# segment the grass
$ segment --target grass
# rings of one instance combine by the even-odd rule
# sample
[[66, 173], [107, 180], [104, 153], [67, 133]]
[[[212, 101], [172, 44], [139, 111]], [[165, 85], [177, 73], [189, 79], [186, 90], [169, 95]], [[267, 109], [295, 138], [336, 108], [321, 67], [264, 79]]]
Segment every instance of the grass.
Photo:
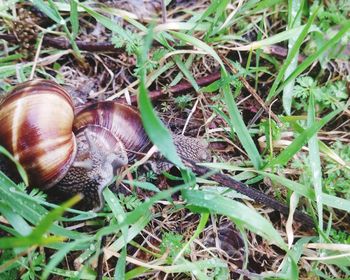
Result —
[[[42, 191], [28, 191], [24, 183], [16, 184], [0, 171], [0, 279], [7, 279], [110, 279], [279, 279], [349, 279], [350, 253], [349, 216], [350, 208], [349, 89], [350, 7], [346, 1], [258, 1], [165, 1], [167, 14], [163, 23], [160, 4], [154, 12], [150, 6], [124, 6], [116, 1], [110, 6], [92, 1], [34, 1], [26, 3], [14, 0], [0, 3], [2, 24], [0, 34], [13, 34], [22, 38], [14, 23], [20, 6], [33, 13], [27, 16], [40, 31], [30, 50], [24, 50], [22, 44], [0, 40], [0, 86], [3, 96], [17, 83], [28, 80], [31, 76], [52, 79], [72, 87], [81, 101], [88, 98], [116, 100], [138, 95], [138, 106], [146, 132], [162, 154], [178, 168], [169, 173], [157, 175], [137, 167], [129, 172], [128, 178], [120, 178], [118, 191], [112, 186], [104, 190], [105, 206], [98, 214], [71, 209], [78, 197], [56, 206]], [[195, 137], [200, 136], [209, 142], [214, 162], [202, 164], [229, 175], [267, 193], [290, 207], [289, 217], [285, 217], [204, 177], [197, 176], [182, 163], [172, 142], [170, 130]], [[184, 79], [190, 83], [194, 90], [175, 96], [165, 94], [159, 102], [150, 100], [149, 91], [177, 86]], [[121, 52], [99, 52], [79, 49], [79, 41], [113, 43]], [[313, 231], [292, 219], [295, 208], [308, 213], [316, 224]], [[70, 42], [72, 49], [62, 50], [45, 44], [45, 38], [58, 36]], [[218, 71], [222, 74], [220, 79], [203, 88], [197, 80]], [[273, 50], [276, 45], [284, 48], [285, 55]], [[27, 179], [20, 165], [16, 163], [25, 183]], [[1, 147], [0, 152], [11, 159], [16, 160]]]

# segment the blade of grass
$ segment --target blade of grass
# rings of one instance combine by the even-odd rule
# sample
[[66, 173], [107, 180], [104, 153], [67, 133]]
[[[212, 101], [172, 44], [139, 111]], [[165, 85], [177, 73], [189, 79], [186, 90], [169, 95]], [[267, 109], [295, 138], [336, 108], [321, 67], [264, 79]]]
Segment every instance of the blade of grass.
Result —
[[[314, 201], [316, 200], [316, 198], [315, 193], [313, 189], [307, 186], [277, 175], [265, 172], [257, 171], [256, 172], [258, 173], [268, 177], [272, 180], [281, 184], [293, 191], [297, 192], [297, 193], [306, 197]], [[350, 212], [350, 201], [345, 199], [340, 198], [335, 196], [322, 193], [321, 195], [321, 199], [323, 203], [323, 205], [326, 205], [330, 207]]]
[[89, 238], [83, 239], [78, 239], [74, 241], [69, 243], [65, 243], [61, 244], [60, 249], [54, 254], [50, 257], [50, 260], [44, 269], [40, 279], [46, 279], [52, 274], [54, 269], [58, 266], [65, 257], [67, 257], [67, 254], [72, 251], [77, 250], [77, 248], [79, 248], [81, 244], [86, 243], [86, 247], [88, 248], [91, 244], [93, 237]]
[[[304, 2], [303, 0], [293, 0], [295, 1], [288, 0], [288, 25], [287, 29], [295, 27], [299, 27], [301, 22], [301, 13], [303, 8]], [[293, 93], [295, 79], [293, 79], [285, 86], [283, 90], [282, 101], [284, 109], [287, 115], [291, 115], [291, 109]], [[296, 69], [298, 62], [298, 58], [300, 45], [296, 50], [294, 56], [291, 60], [289, 65], [288, 65], [284, 74], [284, 80]], [[290, 51], [293, 49], [294, 45], [297, 41], [297, 40], [294, 36], [288, 40], [288, 48]], [[291, 15], [296, 15], [295, 18]]]
[[[322, 185], [322, 173], [321, 164], [317, 134], [316, 132], [308, 141], [310, 164], [312, 176], [312, 180], [315, 192], [317, 208], [318, 220], [318, 224], [319, 230], [323, 231], [323, 220]], [[315, 106], [314, 93], [310, 92], [308, 111], [308, 118], [307, 122], [308, 128], [315, 124], [316, 113], [315, 112]]]
[[[149, 210], [145, 210], [143, 216], [133, 224], [131, 226], [129, 229], [127, 238], [126, 242], [129, 242], [139, 234], [146, 226], [151, 220], [152, 216]], [[119, 237], [118, 239], [111, 244], [108, 248], [113, 251], [117, 252], [122, 249], [125, 243], [125, 241], [123, 237]]]
[[[232, 50], [236, 50], [247, 51], [254, 50], [267, 47], [268, 46], [276, 44], [290, 39], [294, 37], [296, 37], [302, 32], [306, 25], [301, 25], [301, 26], [284, 31], [281, 32], [271, 36], [265, 39], [255, 41], [247, 45], [240, 46], [236, 47], [233, 47]], [[317, 30], [317, 27], [313, 25], [312, 24], [308, 30], [308, 33], [312, 32]]]
[[[38, 224], [43, 217], [43, 216], [47, 215], [48, 211], [27, 194], [20, 187], [15, 184], [6, 176], [0, 171], [0, 196], [6, 201], [13, 211], [21, 216], [32, 224]], [[68, 237], [74, 239], [82, 237], [83, 233], [79, 233], [69, 230], [64, 229], [64, 228], [57, 225], [53, 224], [49, 231], [55, 234]]]
[[[230, 124], [234, 129], [241, 143], [248, 155], [253, 164], [256, 169], [260, 169], [262, 166], [262, 160], [260, 154], [255, 145], [252, 139], [244, 122], [236, 104], [233, 99], [228, 81], [226, 80], [223, 85], [222, 88], [224, 94], [225, 102], [227, 105], [230, 118]], [[241, 88], [236, 87], [237, 93]]]
[[123, 180], [124, 183], [131, 185], [147, 190], [156, 192], [160, 192], [159, 188], [157, 188], [154, 184], [147, 182], [135, 181]]
[[[286, 72], [286, 70], [292, 61], [293, 59], [297, 54], [299, 49], [308, 33], [309, 33], [309, 30], [317, 15], [319, 8], [311, 15], [312, 16], [308, 19], [307, 23], [303, 28], [300, 34], [295, 42], [282, 66], [280, 70], [279, 68], [278, 74], [270, 90], [267, 98], [266, 101], [269, 102], [279, 93], [276, 90], [278, 86], [281, 82]], [[285, 81], [287, 80], [286, 78]]]
[[27, 236], [31, 233], [32, 229], [29, 225], [23, 218], [23, 217], [13, 211], [12, 210], [5, 202], [1, 201], [0, 202], [0, 212], [3, 217], [7, 220], [16, 231], [18, 233], [23, 236]]
[[119, 257], [118, 260], [115, 270], [114, 277], [115, 280], [123, 280], [125, 279], [125, 275], [126, 257], [126, 247], [123, 247], [123, 248]]
[[344, 24], [340, 30], [330, 39], [317, 51], [312, 55], [308, 56], [291, 74], [282, 84], [275, 92], [273, 97], [272, 95], [270, 99], [271, 99], [282, 91], [286, 84], [288, 84], [290, 80], [294, 79], [297, 77], [304, 71], [326, 51], [337, 43], [350, 29], [350, 20], [349, 20], [344, 23]]
[[273, 225], [254, 210], [237, 201], [222, 197], [216, 193], [208, 191], [184, 190], [182, 192], [183, 197], [187, 200], [188, 204], [206, 208], [212, 212], [227, 216], [232, 219], [239, 221], [239, 223], [248, 229], [260, 235], [270, 242], [277, 245], [284, 250], [287, 251], [287, 246], [278, 232], [274, 229]]
[[[348, 164], [333, 150], [320, 140], [318, 140], [318, 144], [321, 152], [324, 154], [328, 156], [329, 160], [330, 160], [337, 164], [341, 165], [346, 168], [350, 170], [350, 164]], [[291, 126], [296, 132], [301, 133], [305, 130], [296, 122], [300, 119], [304, 120], [306, 118], [304, 117], [292, 116], [289, 116], [285, 117], [281, 117], [282, 120], [290, 123]]]
[[181, 71], [187, 79], [191, 84], [192, 86], [195, 90], [197, 92], [199, 91], [199, 87], [195, 79], [192, 74], [188, 69], [187, 67], [182, 61], [180, 57], [180, 56], [177, 55], [173, 57], [173, 58], [176, 64]]
[[148, 56], [148, 51], [151, 45], [152, 37], [153, 32], [151, 30], [147, 35], [143, 49], [138, 56], [139, 73], [140, 87], [139, 85], [138, 103], [139, 107], [144, 128], [148, 135], [150, 139], [157, 147], [162, 155], [163, 155], [170, 161], [182, 169], [185, 169], [185, 167], [177, 153], [171, 135], [168, 130], [160, 120], [154, 111], [150, 100], [148, 95], [148, 91], [145, 83], [146, 73], [144, 66]]
[[193, 185], [194, 183], [195, 182], [190, 182], [181, 185], [158, 193], [153, 196], [136, 208], [131, 212], [127, 213], [127, 216], [123, 223], [116, 225], [115, 224], [103, 227], [96, 234], [96, 238], [101, 238], [101, 236], [106, 235], [113, 233], [121, 228], [122, 226], [135, 223], [142, 217], [145, 215], [145, 211], [147, 211], [153, 204], [162, 199], [171, 199], [171, 195], [183, 189]]
[[29, 184], [28, 177], [24, 169], [19, 162], [19, 161], [14, 158], [11, 153], [8, 152], [4, 147], [0, 146], [0, 153], [1, 153], [11, 160], [16, 166], [16, 168], [20, 175], [22, 179], [26, 186], [30, 185]]
[[208, 54], [210, 55], [219, 63], [223, 70], [224, 69], [225, 69], [224, 65], [221, 59], [215, 51], [208, 45], [202, 41], [194, 37], [183, 33], [173, 31], [169, 32], [175, 37], [187, 43], [189, 43], [198, 48], [204, 51]]
[[5, 237], [0, 239], [0, 248], [2, 249], [24, 247], [29, 247], [35, 245], [43, 245], [52, 243], [61, 242], [65, 239], [65, 237], [57, 236], [44, 237], [44, 235], [49, 229], [57, 219], [61, 217], [66, 209], [72, 206], [80, 200], [80, 196], [75, 196], [63, 204], [59, 207], [49, 212], [39, 223], [32, 231], [29, 235], [21, 237]]
[[190, 239], [183, 247], [179, 252], [174, 259], [173, 263], [176, 263], [177, 261], [182, 255], [190, 245], [203, 231], [204, 230], [209, 218], [209, 213], [202, 213], [201, 216], [200, 220], [195, 232], [194, 233]]
[[73, 39], [76, 39], [76, 37], [79, 31], [79, 22], [78, 6], [75, 0], [70, 0], [70, 20], [72, 27], [72, 35]]
[[[168, 87], [170, 87], [174, 86], [180, 82], [183, 77], [183, 75], [180, 71], [176, 76], [171, 82]], [[190, 68], [192, 64], [195, 57], [195, 55], [194, 54], [190, 54], [187, 59], [185, 63], [184, 64], [186, 68], [186, 69]]]
[[328, 114], [324, 117], [318, 122], [316, 122], [311, 126], [307, 129], [302, 132], [297, 138], [276, 157], [269, 162], [265, 167], [266, 168], [264, 169], [273, 167], [275, 165], [283, 165], [287, 163], [311, 138], [314, 134], [318, 132], [321, 128], [331, 120], [338, 114], [342, 111], [342, 109], [338, 109], [338, 110], [332, 112]]
[[[114, 276], [114, 279], [119, 279], [121, 280], [125, 278], [125, 274], [126, 252], [126, 248], [128, 241], [129, 232], [128, 231], [129, 229], [129, 225], [125, 224], [127, 225], [122, 226], [121, 229], [122, 234], [121, 238], [123, 239], [123, 248], [120, 256], [116, 265]], [[103, 195], [106, 201], [110, 207], [118, 223], [122, 223], [126, 219], [126, 215], [119, 201], [114, 193], [108, 188], [107, 188], [103, 191]]]
[[[82, 55], [75, 41], [75, 38], [69, 30], [67, 26], [66, 20], [61, 16], [58, 9], [56, 5], [52, 0], [48, 0], [46, 5], [45, 1], [39, 0], [33, 0], [34, 5], [40, 10], [48, 16], [54, 21], [58, 24], [62, 26], [69, 40], [73, 50], [73, 53], [78, 61], [84, 65], [85, 65], [85, 63]], [[76, 21], [73, 16], [73, 23], [72, 21], [73, 28], [76, 28], [77, 23], [74, 20]], [[76, 0], [71, 0], [74, 1]], [[74, 9], [73, 12], [74, 14]]]
[[[270, 178], [272, 180], [305, 197], [314, 201], [315, 201], [315, 194], [314, 190], [310, 187], [288, 179], [284, 177], [270, 173], [262, 171], [249, 169], [251, 171]], [[350, 201], [345, 199], [323, 193], [322, 194], [322, 198], [323, 204], [333, 208], [335, 208], [350, 212]], [[244, 171], [248, 169], [246, 168], [238, 167], [231, 164], [223, 163], [205, 163], [199, 164], [211, 168], [216, 169], [223, 170], [221, 169], [232, 171]]]

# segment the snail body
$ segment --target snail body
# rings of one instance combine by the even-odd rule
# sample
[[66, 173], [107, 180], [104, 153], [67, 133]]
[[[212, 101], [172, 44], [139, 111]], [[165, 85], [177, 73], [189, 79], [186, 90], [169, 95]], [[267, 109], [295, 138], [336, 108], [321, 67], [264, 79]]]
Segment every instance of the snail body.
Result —
[[84, 203], [93, 207], [94, 211], [100, 209], [103, 205], [103, 199], [101, 194], [104, 187], [110, 183], [121, 167], [127, 165], [130, 160], [134, 159], [136, 155], [144, 151], [149, 146], [149, 140], [143, 128], [140, 116], [133, 108], [125, 105], [110, 101], [105, 101], [89, 105], [79, 112], [75, 117], [73, 125], [73, 131], [77, 136], [78, 150], [76, 159], [67, 175], [58, 184], [58, 190], [69, 193], [71, 189], [84, 194]]

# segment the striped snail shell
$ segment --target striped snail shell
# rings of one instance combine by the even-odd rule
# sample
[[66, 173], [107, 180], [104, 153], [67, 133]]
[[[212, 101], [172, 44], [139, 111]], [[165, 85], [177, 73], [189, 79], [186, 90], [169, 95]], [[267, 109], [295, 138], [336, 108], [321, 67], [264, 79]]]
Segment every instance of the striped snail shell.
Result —
[[64, 177], [72, 163], [75, 157], [76, 151], [76, 143], [72, 128], [74, 116], [74, 110], [72, 101], [68, 93], [61, 87], [53, 82], [40, 79], [26, 82], [15, 87], [0, 104], [0, 145], [4, 146], [20, 163], [26, 171], [29, 179], [29, 184], [41, 188], [48, 188], [54, 185]]
[[68, 173], [58, 184], [58, 188], [61, 192], [70, 193], [73, 188], [75, 192], [84, 193], [84, 202], [83, 209], [93, 209], [97, 211], [102, 208], [103, 204], [102, 192], [105, 186], [112, 181], [113, 177], [118, 174], [121, 167], [124, 166], [139, 153], [143, 151], [148, 147], [149, 141], [147, 136], [142, 126], [141, 118], [137, 112], [131, 107], [110, 101], [106, 101], [90, 105], [79, 112], [76, 116], [74, 121], [73, 130], [77, 137], [78, 149], [76, 159]]
[[128, 155], [129, 160], [134, 158], [136, 154], [145, 150], [150, 142], [146, 133], [145, 133], [139, 113], [132, 107], [112, 101], [102, 101], [88, 106], [79, 112], [76, 116], [74, 122], [73, 129], [76, 134], [87, 127], [101, 127], [112, 133], [112, 135], [122, 143]]

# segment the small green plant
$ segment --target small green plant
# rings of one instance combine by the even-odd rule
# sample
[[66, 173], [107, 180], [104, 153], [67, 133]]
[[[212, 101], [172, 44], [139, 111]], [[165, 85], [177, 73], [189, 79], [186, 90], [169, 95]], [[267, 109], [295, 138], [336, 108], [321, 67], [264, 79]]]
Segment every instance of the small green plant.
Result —
[[344, 81], [340, 81], [329, 83], [322, 87], [319, 87], [314, 79], [308, 76], [304, 76], [299, 78], [296, 80], [297, 84], [294, 89], [294, 97], [296, 98], [296, 102], [294, 102], [294, 105], [298, 110], [307, 108], [308, 100], [310, 94], [314, 94], [316, 103], [318, 107], [318, 111], [321, 112], [327, 109], [332, 109], [334, 110], [345, 105], [345, 102], [348, 97], [346, 93], [346, 86]]
[[162, 102], [161, 104], [161, 108], [160, 110], [164, 113], [168, 112], [171, 108], [170, 104], [167, 102]]
[[127, 196], [122, 193], [119, 193], [118, 195], [119, 201], [123, 207], [127, 210], [133, 210], [143, 203], [134, 195], [127, 195]]
[[[167, 232], [163, 234], [162, 242], [160, 246], [161, 252], [163, 254], [165, 254], [168, 250], [169, 254], [169, 257], [173, 258], [176, 257], [183, 247], [184, 243], [183, 240], [183, 236], [172, 232]], [[189, 250], [186, 250], [185, 254], [189, 253]]]
[[[324, 181], [325, 188], [329, 194], [336, 195], [342, 195], [346, 199], [350, 199], [350, 170], [339, 165], [333, 162], [328, 162], [325, 166], [325, 173], [327, 176]], [[335, 152], [346, 162], [350, 162], [350, 145], [344, 144], [340, 141], [336, 141], [332, 146]]]
[[[5, 280], [7, 280], [18, 279], [19, 263], [17, 262], [14, 263], [6, 267], [6, 269], [1, 272], [0, 275], [0, 279]], [[12, 260], [15, 256], [15, 254], [12, 249], [5, 249], [7, 250], [3, 250], [0, 257], [0, 266], [4, 265], [7, 262]]]
[[174, 100], [177, 107], [178, 108], [181, 110], [183, 110], [187, 108], [192, 106], [192, 99], [191, 95], [187, 94], [183, 95], [181, 95], [175, 98], [175, 100]]
[[[112, 35], [112, 42], [116, 48], [125, 48], [125, 49], [129, 55], [135, 54], [142, 46], [143, 43], [142, 38], [138, 33], [133, 32], [129, 30], [125, 30], [125, 36], [123, 37], [116, 33]], [[127, 40], [124, 38], [126, 37], [130, 38]]]
[[275, 121], [271, 119], [267, 119], [269, 120], [263, 120], [259, 125], [260, 130], [266, 137], [266, 144], [267, 144], [266, 148], [269, 150], [271, 149], [270, 145], [272, 140], [273, 141], [280, 139], [281, 134], [281, 130]]
[[[350, 171], [342, 166], [332, 161], [328, 161], [324, 166], [323, 190], [328, 194], [336, 196], [340, 196], [346, 199], [350, 199]], [[305, 154], [300, 154], [299, 158], [294, 160], [291, 167], [301, 171], [299, 182], [306, 185], [312, 185], [311, 179], [312, 173], [311, 175], [310, 162], [309, 157]], [[338, 154], [345, 162], [350, 162], [350, 146], [337, 141], [332, 146], [334, 152]]]
[[350, 236], [347, 232], [339, 230], [331, 229], [330, 232], [330, 236], [333, 240], [334, 243], [339, 243], [350, 244]]
[[327, 6], [328, 7], [322, 6], [319, 13], [318, 14], [318, 18], [320, 21], [319, 26], [323, 31], [327, 31], [332, 26], [341, 24], [342, 22], [346, 20], [350, 11], [350, 7], [349, 2], [348, 0], [332, 0], [330, 1], [329, 1]]
[[42, 266], [44, 263], [44, 259], [45, 259], [44, 255], [34, 252], [36, 253], [31, 253], [26, 257], [22, 257], [19, 261], [21, 267], [26, 269], [27, 271], [22, 275], [20, 279], [25, 280], [33, 280], [38, 279], [42, 270]]

